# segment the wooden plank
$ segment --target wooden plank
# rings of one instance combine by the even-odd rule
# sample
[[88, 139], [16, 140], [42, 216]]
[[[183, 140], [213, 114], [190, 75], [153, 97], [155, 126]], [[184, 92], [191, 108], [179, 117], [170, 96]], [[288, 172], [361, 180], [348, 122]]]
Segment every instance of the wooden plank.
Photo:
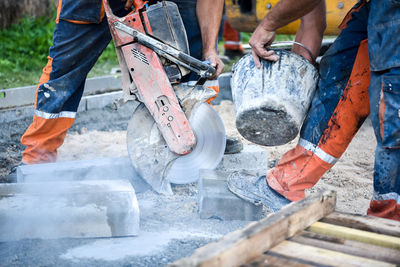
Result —
[[291, 203], [280, 211], [272, 214], [261, 220], [250, 224], [243, 229], [230, 233], [217, 242], [211, 243], [196, 250], [190, 257], [179, 260], [169, 266], [205, 266], [209, 267], [216, 266], [238, 266], [254, 259], [270, 248], [287, 238], [292, 236], [333, 211], [335, 206], [336, 198], [336, 193], [332, 191], [328, 191], [319, 195], [306, 198], [298, 202]]
[[379, 246], [391, 248], [395, 249], [400, 250], [400, 238], [391, 236], [374, 233], [370, 232], [341, 226], [320, 222], [315, 222], [309, 227], [305, 230], [325, 235], [341, 238], [353, 240]]
[[400, 237], [400, 222], [392, 220], [375, 217], [370, 216], [356, 215], [336, 212], [332, 212], [332, 213], [325, 217], [320, 220], [323, 222], [357, 229], [393, 236]]
[[301, 259], [318, 263], [322, 263], [326, 265], [337, 266], [375, 266], [373, 267], [382, 266], [396, 266], [395, 264], [387, 263], [346, 254], [344, 253], [329, 250], [312, 246], [307, 245], [303, 245], [295, 242], [289, 241], [282, 241], [281, 243], [269, 250], [278, 254], [290, 257]]
[[265, 266], [274, 267], [279, 267], [283, 266], [290, 267], [304, 267], [317, 266], [319, 265], [308, 264], [304, 262], [306, 261], [301, 261], [287, 257], [279, 255], [280, 254], [270, 253], [268, 252], [267, 254], [263, 254], [257, 258], [253, 261], [252, 262], [241, 265], [241, 267], [267, 267]]
[[326, 249], [340, 252], [357, 256], [396, 264], [400, 264], [400, 254], [398, 250], [381, 247], [356, 241], [322, 235], [316, 233], [304, 231], [293, 237], [289, 239], [291, 241], [312, 246]]

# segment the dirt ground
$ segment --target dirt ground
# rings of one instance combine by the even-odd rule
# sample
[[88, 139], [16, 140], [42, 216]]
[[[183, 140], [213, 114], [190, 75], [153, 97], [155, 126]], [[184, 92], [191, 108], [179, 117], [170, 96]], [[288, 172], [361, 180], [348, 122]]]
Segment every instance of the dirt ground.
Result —
[[[309, 193], [317, 191], [329, 189], [337, 191], [338, 195], [337, 210], [361, 214], [365, 214], [372, 194], [373, 170], [374, 154], [376, 142], [370, 120], [368, 119], [355, 137], [345, 153], [339, 161], [331, 170], [327, 172], [314, 188], [310, 189]], [[88, 130], [83, 127], [77, 131], [73, 131], [68, 134], [64, 144], [59, 151], [59, 160], [62, 161], [84, 159], [90, 159], [98, 157], [106, 157], [123, 156], [127, 156], [125, 130], [108, 131]], [[216, 105], [215, 108], [223, 120], [226, 130], [227, 136], [237, 136], [241, 137], [237, 131], [235, 125], [234, 108], [231, 101], [222, 101], [220, 105]], [[297, 142], [297, 139], [285, 145], [274, 147], [264, 147], [269, 153], [269, 161], [271, 166], [287, 151], [295, 146]], [[250, 144], [250, 142], [242, 138], [244, 144]]]

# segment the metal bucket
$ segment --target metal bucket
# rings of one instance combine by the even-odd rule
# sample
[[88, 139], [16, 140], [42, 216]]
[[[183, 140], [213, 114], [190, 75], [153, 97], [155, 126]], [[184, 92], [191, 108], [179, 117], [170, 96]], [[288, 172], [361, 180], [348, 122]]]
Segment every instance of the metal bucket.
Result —
[[294, 139], [297, 135], [309, 108], [318, 80], [318, 71], [311, 63], [302, 57], [292, 52], [281, 50], [275, 50], [276, 54], [281, 58], [276, 62], [261, 60], [262, 66], [259, 70], [256, 67], [251, 54], [247, 54], [234, 66], [231, 81], [232, 93], [236, 116], [236, 126], [241, 135], [248, 140], [257, 144], [268, 146], [273, 146], [285, 144]]

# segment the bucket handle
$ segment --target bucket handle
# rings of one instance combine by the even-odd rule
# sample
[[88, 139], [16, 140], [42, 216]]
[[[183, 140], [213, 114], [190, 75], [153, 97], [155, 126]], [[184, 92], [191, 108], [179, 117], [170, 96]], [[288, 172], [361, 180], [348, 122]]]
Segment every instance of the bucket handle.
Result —
[[312, 53], [304, 44], [294, 41], [278, 41], [280, 42], [275, 42], [270, 45], [269, 47], [279, 47], [284, 46], [291, 45], [295, 44], [300, 46], [306, 50], [309, 54], [314, 63], [316, 60]]

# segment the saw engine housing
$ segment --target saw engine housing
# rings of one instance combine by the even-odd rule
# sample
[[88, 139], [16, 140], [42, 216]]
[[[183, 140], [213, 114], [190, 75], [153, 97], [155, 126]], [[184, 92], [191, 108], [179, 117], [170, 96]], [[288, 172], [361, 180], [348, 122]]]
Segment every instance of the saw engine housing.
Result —
[[154, 119], [166, 142], [171, 151], [179, 155], [184, 155], [190, 153], [196, 145], [196, 138], [175, 94], [171, 84], [179, 82], [180, 78], [191, 71], [195, 71], [204, 79], [212, 75], [216, 71], [212, 67], [194, 58], [187, 54], [189, 49], [185, 30], [176, 4], [169, 2], [161, 2], [148, 7], [146, 3], [138, 0], [134, 1], [135, 9], [126, 16], [121, 18], [114, 15], [107, 0], [103, 0], [104, 5], [122, 72], [122, 84], [125, 100], [137, 99], [145, 105]]
[[[141, 102], [133, 113], [127, 129], [127, 147], [129, 156], [135, 169], [152, 188], [159, 193], [166, 194], [172, 194], [170, 182], [181, 183], [189, 183], [198, 180], [200, 169], [214, 169], [222, 158], [225, 147], [225, 130], [223, 124], [216, 111], [210, 106], [204, 102], [216, 95], [211, 84], [205, 81], [216, 72], [212, 66], [189, 55], [189, 47], [184, 26], [177, 7], [175, 3], [164, 1], [149, 6], [141, 0], [134, 0], [134, 10], [124, 17], [116, 17], [112, 12], [107, 0], [103, 0], [105, 10], [114, 42], [122, 73], [123, 101], [134, 100]], [[180, 83], [181, 78], [190, 72], [196, 73], [200, 77], [198, 81]]]

